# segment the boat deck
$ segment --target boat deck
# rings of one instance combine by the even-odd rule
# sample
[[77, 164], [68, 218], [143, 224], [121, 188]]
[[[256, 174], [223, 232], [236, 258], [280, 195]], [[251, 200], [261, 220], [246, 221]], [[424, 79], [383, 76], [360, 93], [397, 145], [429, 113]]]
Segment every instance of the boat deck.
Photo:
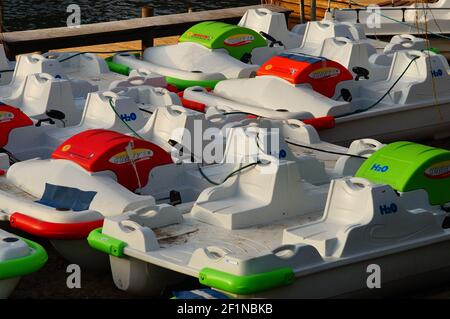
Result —
[[34, 201], [38, 199], [37, 198], [19, 188], [10, 182], [6, 177], [6, 175], [4, 175], [0, 177], [0, 191], [4, 192], [17, 197], [25, 199]]
[[283, 233], [286, 228], [307, 224], [320, 219], [323, 215], [323, 211], [319, 211], [286, 219], [282, 219], [272, 223], [240, 229], [230, 230], [220, 227], [207, 224], [199, 221], [190, 214], [183, 215], [184, 219], [183, 224], [172, 225], [155, 229], [153, 230], [157, 238], [161, 248], [146, 254], [138, 252], [129, 248], [125, 248], [125, 253], [131, 255], [139, 254], [140, 258], [149, 261], [155, 262], [155, 258], [161, 263], [167, 263], [171, 264], [176, 268], [190, 268], [189, 264], [191, 257], [195, 250], [202, 248], [209, 248], [216, 247], [225, 252], [246, 260], [258, 257], [271, 251], [282, 244]]

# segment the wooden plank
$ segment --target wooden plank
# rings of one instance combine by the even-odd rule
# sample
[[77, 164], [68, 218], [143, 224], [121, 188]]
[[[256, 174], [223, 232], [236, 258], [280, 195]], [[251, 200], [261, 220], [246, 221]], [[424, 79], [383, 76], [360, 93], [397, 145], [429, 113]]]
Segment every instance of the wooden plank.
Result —
[[288, 17], [292, 10], [273, 5], [258, 5], [224, 9], [150, 17], [82, 25], [78, 28], [71, 28], [65, 27], [3, 33], [2, 38], [9, 57], [13, 57], [17, 54], [38, 51], [47, 51], [53, 49], [57, 49], [78, 46], [84, 46], [136, 40], [144, 40], [150, 37], [154, 38], [178, 35], [182, 33], [188, 28], [197, 23], [210, 20], [221, 21], [231, 23], [237, 23], [243, 15], [248, 9], [261, 8], [266, 8], [272, 11], [283, 13]]

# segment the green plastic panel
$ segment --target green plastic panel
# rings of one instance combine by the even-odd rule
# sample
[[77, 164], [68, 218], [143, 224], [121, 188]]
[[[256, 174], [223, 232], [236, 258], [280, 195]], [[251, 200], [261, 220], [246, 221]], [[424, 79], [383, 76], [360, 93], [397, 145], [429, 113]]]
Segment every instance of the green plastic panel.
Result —
[[209, 268], [202, 269], [199, 274], [199, 280], [201, 284], [228, 292], [240, 295], [247, 295], [275, 288], [281, 286], [291, 284], [295, 278], [293, 270], [287, 267], [273, 270], [268, 272], [258, 273], [250, 275], [240, 276]]
[[90, 246], [98, 250], [106, 253], [113, 256], [120, 257], [124, 256], [123, 250], [128, 245], [124, 242], [102, 233], [102, 228], [99, 228], [92, 231], [89, 235], [87, 239]]
[[172, 77], [166, 77], [166, 82], [171, 85], [181, 90], [183, 90], [190, 87], [196, 86], [200, 86], [205, 88], [214, 89], [216, 85], [221, 80], [209, 80], [201, 81], [185, 80]]
[[266, 40], [259, 34], [253, 30], [235, 25], [219, 22], [208, 21], [206, 22], [198, 23], [189, 29], [180, 37], [179, 42], [196, 42], [210, 49], [224, 49], [228, 51], [230, 55], [237, 59], [241, 60], [246, 53], [251, 53], [254, 48], [267, 46]]
[[19, 238], [22, 240], [29, 246], [32, 251], [31, 254], [26, 256], [12, 259], [0, 262], [0, 280], [24, 276], [32, 273], [37, 271], [44, 266], [48, 259], [48, 256], [44, 248], [40, 245], [32, 241], [23, 238]]
[[394, 189], [401, 192], [405, 192], [420, 189], [426, 190], [429, 196], [430, 203], [434, 205], [441, 205], [450, 202], [450, 151], [410, 142], [395, 142], [384, 147], [377, 151], [366, 160], [357, 172], [355, 176], [365, 178], [375, 183], [385, 184], [389, 185]]

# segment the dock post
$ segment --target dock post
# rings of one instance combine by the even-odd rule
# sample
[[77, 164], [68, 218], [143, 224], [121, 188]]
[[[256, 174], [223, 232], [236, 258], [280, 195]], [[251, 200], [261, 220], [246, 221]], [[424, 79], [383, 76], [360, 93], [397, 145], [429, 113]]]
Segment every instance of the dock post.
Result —
[[[149, 33], [145, 34], [141, 41], [141, 49], [143, 52], [146, 48], [154, 46], [154, 41], [153, 34]], [[150, 17], [154, 16], [154, 8], [150, 6], [146, 5], [141, 8], [141, 17], [143, 18]]]
[[316, 21], [316, 10], [317, 12], [316, 0], [311, 0], [311, 21]]
[[4, 21], [3, 2], [4, 1], [0, 0], [0, 33], [3, 33], [5, 31], [4, 28]]
[[192, 13], [194, 11], [192, 7], [192, 3], [189, 1], [185, 1], [188, 9], [187, 10], [188, 13]]
[[298, 22], [301, 24], [305, 23], [305, 9], [304, 0], [300, 0], [300, 8], [299, 17], [300, 21]]

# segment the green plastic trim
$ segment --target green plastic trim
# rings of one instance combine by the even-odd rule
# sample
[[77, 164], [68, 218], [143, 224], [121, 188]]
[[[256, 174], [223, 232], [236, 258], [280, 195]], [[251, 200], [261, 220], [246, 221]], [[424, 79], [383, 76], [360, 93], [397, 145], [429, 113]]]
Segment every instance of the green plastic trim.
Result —
[[128, 245], [122, 241], [102, 233], [102, 228], [98, 228], [90, 232], [90, 233], [87, 239], [90, 246], [93, 248], [106, 253], [113, 256], [118, 257], [124, 257], [123, 249]]
[[12, 259], [0, 262], [0, 280], [24, 276], [37, 271], [43, 267], [48, 260], [48, 256], [44, 248], [40, 245], [32, 241], [19, 237], [22, 240], [33, 250], [31, 254], [26, 256]]
[[110, 71], [113, 72], [127, 76], [128, 76], [131, 70], [131, 68], [125, 65], [119, 63], [113, 62], [113, 57], [109, 57], [105, 59], [105, 61], [107, 64]]
[[256, 48], [268, 46], [266, 40], [257, 32], [251, 29], [221, 22], [213, 21], [207, 21], [196, 24], [183, 33], [179, 39], [179, 42], [194, 42], [202, 45], [210, 49], [224, 49], [228, 51], [231, 56], [239, 60], [241, 60], [244, 55], [249, 54]]
[[290, 267], [285, 267], [266, 272], [249, 275], [240, 276], [209, 268], [203, 268], [199, 274], [199, 280], [201, 284], [238, 295], [246, 295], [256, 293], [263, 291], [290, 284], [294, 281], [295, 276], [293, 271]]
[[364, 162], [354, 176], [364, 178], [375, 183], [390, 185], [395, 190], [402, 192], [424, 189], [428, 194], [431, 205], [441, 205], [450, 202], [450, 159], [450, 151], [410, 142], [404, 142], [400, 141], [385, 146], [373, 154]]
[[185, 80], [171, 77], [167, 76], [166, 78], [166, 82], [171, 85], [181, 90], [183, 90], [190, 87], [196, 86], [200, 86], [205, 88], [214, 89], [218, 82], [222, 81], [220, 80], [207, 80], [203, 81]]
[[437, 54], [441, 54], [441, 53], [439, 49], [434, 47], [430, 47], [430, 48], [424, 50], [428, 50], [430, 51]]

